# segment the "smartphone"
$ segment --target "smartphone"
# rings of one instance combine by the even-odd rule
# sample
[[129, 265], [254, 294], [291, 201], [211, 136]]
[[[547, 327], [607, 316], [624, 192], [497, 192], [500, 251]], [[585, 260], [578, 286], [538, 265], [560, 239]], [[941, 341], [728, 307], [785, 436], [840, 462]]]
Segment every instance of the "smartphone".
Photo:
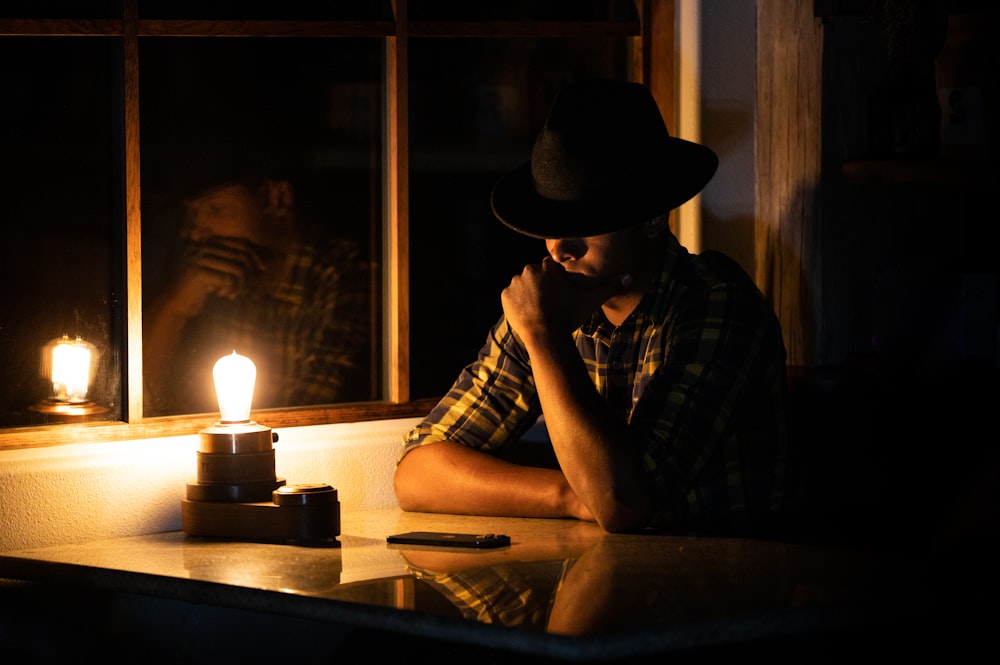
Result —
[[398, 544], [474, 548], [480, 549], [485, 548], [497, 548], [511, 545], [509, 536], [500, 534], [481, 534], [415, 531], [387, 536], [387, 543]]

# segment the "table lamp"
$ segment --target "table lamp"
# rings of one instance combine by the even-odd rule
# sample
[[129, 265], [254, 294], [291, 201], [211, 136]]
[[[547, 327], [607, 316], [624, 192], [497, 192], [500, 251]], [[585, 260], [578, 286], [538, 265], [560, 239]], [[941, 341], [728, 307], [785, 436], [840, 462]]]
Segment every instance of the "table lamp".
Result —
[[275, 475], [275, 451], [272, 444], [278, 440], [277, 433], [249, 418], [257, 369], [250, 359], [235, 352], [216, 361], [213, 372], [220, 411], [220, 421], [200, 432], [197, 456], [197, 482], [187, 484], [185, 497], [182, 501], [182, 530], [189, 535], [255, 542], [279, 543], [310, 546], [339, 546], [340, 510], [337, 490], [326, 484], [307, 484], [289, 485]]

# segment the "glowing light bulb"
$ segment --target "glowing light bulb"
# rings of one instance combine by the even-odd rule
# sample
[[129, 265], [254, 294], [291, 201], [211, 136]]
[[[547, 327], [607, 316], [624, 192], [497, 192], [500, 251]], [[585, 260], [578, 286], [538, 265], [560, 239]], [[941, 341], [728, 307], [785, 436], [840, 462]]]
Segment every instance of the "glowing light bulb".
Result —
[[78, 336], [74, 341], [64, 335], [47, 346], [51, 348], [50, 365], [53, 396], [56, 400], [70, 402], [86, 402], [91, 374], [92, 360], [95, 355], [95, 347]]
[[248, 358], [233, 351], [230, 355], [224, 356], [217, 361], [213, 369], [213, 374], [221, 417], [221, 423], [241, 423], [250, 421], [250, 413], [256, 374], [255, 364]]

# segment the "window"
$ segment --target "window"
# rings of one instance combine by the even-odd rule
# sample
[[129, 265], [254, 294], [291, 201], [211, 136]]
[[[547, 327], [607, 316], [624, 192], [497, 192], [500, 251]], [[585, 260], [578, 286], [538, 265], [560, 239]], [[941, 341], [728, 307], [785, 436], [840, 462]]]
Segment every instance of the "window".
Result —
[[[1, 249], [0, 362], [8, 371], [0, 391], [0, 438], [4, 445], [45, 445], [62, 441], [128, 439], [191, 433], [216, 419], [214, 409], [192, 402], [159, 402], [158, 389], [181, 386], [174, 396], [193, 397], [192, 383], [179, 379], [152, 380], [154, 369], [176, 337], [156, 337], [156, 300], [176, 278], [200, 199], [199, 175], [219, 176], [235, 163], [265, 182], [292, 182], [297, 214], [310, 220], [310, 247], [346, 242], [358, 269], [347, 273], [341, 259], [333, 261], [339, 284], [349, 283], [355, 296], [349, 320], [363, 325], [349, 351], [330, 357], [355, 367], [344, 393], [279, 392], [270, 363], [258, 369], [264, 397], [254, 407], [275, 428], [424, 414], [476, 352], [499, 310], [499, 290], [522, 265], [544, 251], [540, 243], [516, 236], [495, 221], [489, 208], [489, 190], [500, 175], [526, 159], [555, 91], [577, 76], [601, 75], [646, 81], [670, 118], [673, 3], [667, 0], [505, 3], [419, 2], [196, 2], [112, 0], [30, 2], [14, 0], [0, 10], [0, 83], [8, 96], [0, 111], [4, 195], [0, 210], [10, 241]], [[36, 406], [51, 398], [51, 382], [40, 373], [42, 346], [63, 334], [85, 338], [99, 353], [88, 399], [99, 407], [69, 427]], [[273, 335], [250, 325], [248, 339], [266, 342]], [[188, 340], [179, 345], [190, 357], [195, 349], [210, 346]], [[182, 361], [175, 360], [156, 370], [180, 372]], [[246, 323], [239, 308], [228, 314], [230, 322]], [[221, 316], [226, 305], [221, 295], [211, 312]]]

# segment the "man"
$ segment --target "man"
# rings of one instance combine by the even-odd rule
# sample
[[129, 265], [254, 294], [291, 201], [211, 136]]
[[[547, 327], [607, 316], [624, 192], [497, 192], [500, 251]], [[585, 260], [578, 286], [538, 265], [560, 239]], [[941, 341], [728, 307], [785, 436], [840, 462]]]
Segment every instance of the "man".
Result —
[[181, 254], [172, 266], [173, 274], [154, 293], [144, 311], [144, 344], [145, 410], [151, 415], [211, 412], [218, 409], [211, 373], [216, 359], [236, 351], [256, 362], [258, 376], [253, 403], [254, 408], [309, 405], [371, 399], [368, 362], [370, 355], [370, 274], [356, 244], [344, 238], [327, 239], [312, 231], [301, 217], [292, 180], [271, 174], [269, 165], [236, 153], [233, 160], [211, 161], [207, 176], [195, 175], [188, 187], [195, 193], [184, 201], [185, 218], [180, 230]]
[[[501, 221], [518, 232], [544, 239], [548, 254], [540, 264], [526, 266], [502, 293], [503, 316], [491, 330], [477, 360], [467, 367], [427, 418], [407, 434], [395, 475], [395, 491], [403, 510], [534, 517], [571, 517], [595, 521], [610, 533], [654, 526], [744, 533], [770, 531], [784, 510], [788, 440], [785, 412], [785, 350], [776, 316], [745, 272], [718, 252], [690, 255], [668, 229], [668, 212], [698, 194], [715, 173], [718, 158], [708, 148], [669, 136], [652, 95], [639, 83], [590, 79], [569, 86], [557, 96], [528, 162], [499, 181], [492, 192], [493, 211]], [[518, 465], [504, 459], [504, 452], [543, 415], [558, 468]]]

